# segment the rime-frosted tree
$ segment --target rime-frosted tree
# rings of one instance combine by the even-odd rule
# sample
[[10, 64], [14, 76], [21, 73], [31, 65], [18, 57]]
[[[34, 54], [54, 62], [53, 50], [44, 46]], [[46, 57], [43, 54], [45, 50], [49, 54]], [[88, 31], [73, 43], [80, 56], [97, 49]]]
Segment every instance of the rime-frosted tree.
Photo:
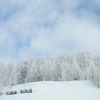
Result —
[[18, 84], [22, 84], [27, 82], [26, 81], [28, 72], [29, 67], [28, 69], [29, 65], [29, 60], [25, 59], [26, 60], [23, 60], [17, 64], [17, 80]]
[[92, 57], [91, 53], [87, 52], [78, 52], [76, 55], [76, 59], [79, 66], [82, 71], [84, 79], [86, 80], [87, 79], [86, 76], [86, 72], [89, 67], [89, 65], [92, 59]]

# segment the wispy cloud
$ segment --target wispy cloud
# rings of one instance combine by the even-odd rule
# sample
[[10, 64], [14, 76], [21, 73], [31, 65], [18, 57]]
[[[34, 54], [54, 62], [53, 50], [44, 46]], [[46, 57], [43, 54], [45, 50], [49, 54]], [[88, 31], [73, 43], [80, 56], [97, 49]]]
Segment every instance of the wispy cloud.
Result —
[[100, 36], [100, 19], [99, 21], [100, 13], [99, 15], [100, 7], [99, 8], [100, 3], [99, 0], [47, 0], [13, 0], [15, 1], [9, 0], [1, 0], [0, 3], [0, 59], [7, 60], [14, 60], [26, 57], [32, 57], [42, 55], [50, 56], [54, 56], [58, 53], [66, 49], [71, 50], [79, 51], [80, 50], [87, 50], [96, 53], [100, 53], [100, 46], [99, 48], [100, 42], [99, 38]]

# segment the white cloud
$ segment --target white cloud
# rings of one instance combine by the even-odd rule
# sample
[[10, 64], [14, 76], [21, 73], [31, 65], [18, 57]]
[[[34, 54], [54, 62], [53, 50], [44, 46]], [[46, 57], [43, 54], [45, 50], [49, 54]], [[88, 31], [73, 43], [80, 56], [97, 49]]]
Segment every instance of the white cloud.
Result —
[[[66, 49], [75, 50], [87, 50], [100, 53], [100, 46], [99, 48], [100, 42], [99, 38], [100, 36], [100, 28], [99, 30], [100, 25], [97, 21], [97, 16], [99, 15], [95, 15], [88, 9], [86, 9], [82, 10], [81, 15], [82, 16], [77, 16], [80, 12], [76, 11], [76, 8], [82, 4], [83, 0], [50, 0], [42, 0], [44, 1], [38, 0], [13, 0], [15, 1], [9, 0], [2, 0], [2, 2], [0, 7], [2, 14], [0, 28], [0, 46], [3, 46], [2, 49], [7, 49], [3, 52], [2, 50], [3, 55], [5, 52], [6, 56], [4, 58], [8, 57], [6, 58], [12, 59], [17, 57], [21, 58], [26, 57], [31, 57], [35, 55], [47, 55], [52, 56]], [[91, 4], [93, 4], [94, 0], [90, 0]], [[96, 0], [95, 2], [96, 4], [100, 1]], [[72, 44], [71, 46], [67, 44]], [[11, 56], [9, 55], [11, 52]]]

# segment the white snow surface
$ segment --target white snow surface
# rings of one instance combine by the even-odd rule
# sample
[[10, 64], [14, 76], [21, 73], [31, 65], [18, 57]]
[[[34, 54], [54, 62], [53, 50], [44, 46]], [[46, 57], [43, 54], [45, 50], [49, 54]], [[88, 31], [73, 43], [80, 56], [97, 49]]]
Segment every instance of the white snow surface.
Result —
[[7, 87], [3, 89], [3, 92], [14, 90], [18, 91], [22, 89], [33, 89], [33, 93], [29, 93], [21, 94], [19, 91], [18, 94], [14, 95], [5, 95], [5, 94], [1, 96], [0, 95], [0, 100], [100, 100], [100, 89], [99, 89], [92, 84], [92, 82], [88, 81], [76, 81], [64, 82], [60, 82], [46, 81], [48, 82], [42, 81], [44, 82], [37, 82], [29, 83], [21, 85], [14, 86], [11, 88], [12, 87]]

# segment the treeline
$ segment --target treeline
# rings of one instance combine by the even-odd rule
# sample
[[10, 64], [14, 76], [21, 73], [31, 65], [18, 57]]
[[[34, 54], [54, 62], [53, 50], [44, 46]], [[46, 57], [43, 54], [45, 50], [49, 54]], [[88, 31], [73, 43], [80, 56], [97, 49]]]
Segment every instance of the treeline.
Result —
[[4, 64], [3, 62], [0, 62], [0, 88], [4, 87], [5, 86], [11, 86], [19, 84], [22, 84], [30, 82], [43, 81], [64, 81], [81, 80], [89, 80], [93, 81], [93, 82], [99, 89], [100, 85], [100, 57], [98, 56], [93, 55], [89, 52], [79, 52], [75, 53], [75, 52], [66, 51], [61, 54], [55, 59], [46, 59], [45, 57], [41, 56], [35, 59], [25, 59], [15, 64], [13, 63]]

